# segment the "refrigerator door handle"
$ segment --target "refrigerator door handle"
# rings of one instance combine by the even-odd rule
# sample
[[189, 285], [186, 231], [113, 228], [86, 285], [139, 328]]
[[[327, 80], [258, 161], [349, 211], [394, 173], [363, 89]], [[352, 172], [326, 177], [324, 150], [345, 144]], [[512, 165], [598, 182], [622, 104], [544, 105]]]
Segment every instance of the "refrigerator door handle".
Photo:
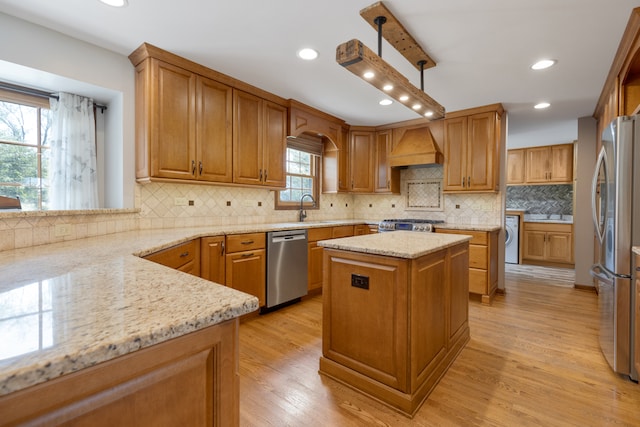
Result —
[[[597, 160], [592, 182], [592, 214], [594, 226], [598, 239], [601, 245], [603, 243], [604, 235], [604, 230], [600, 229], [598, 218], [598, 212], [596, 211], [597, 205], [596, 200], [597, 196], [597, 192], [599, 173], [601, 167], [606, 167], [606, 156], [605, 152], [604, 147], [602, 147]], [[601, 211], [604, 207], [606, 214], [606, 207], [600, 206]]]
[[614, 281], [614, 276], [612, 275], [605, 269], [599, 264], [594, 264], [591, 268], [590, 272], [591, 276], [602, 281], [606, 282], [610, 284]]

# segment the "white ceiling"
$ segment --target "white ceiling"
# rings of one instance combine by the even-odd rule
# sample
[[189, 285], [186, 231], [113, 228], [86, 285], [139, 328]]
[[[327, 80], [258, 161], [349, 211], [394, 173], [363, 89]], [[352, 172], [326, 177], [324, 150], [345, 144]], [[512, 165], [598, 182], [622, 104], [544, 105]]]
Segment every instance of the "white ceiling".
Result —
[[[93, 0], [0, 0], [1, 11], [126, 55], [143, 43], [147, 42], [286, 98], [293, 98], [339, 117], [354, 125], [377, 125], [418, 118], [416, 113], [396, 103], [387, 107], [377, 105], [383, 94], [335, 63], [335, 48], [354, 37], [377, 52], [377, 33], [359, 14], [360, 9], [372, 4], [373, 0], [179, 0], [129, 0], [129, 6], [118, 10]], [[577, 138], [577, 117], [591, 116], [633, 7], [640, 6], [640, 0], [421, 0], [386, 0], [385, 4], [437, 63], [437, 67], [424, 71], [425, 91], [449, 111], [502, 102], [509, 115], [509, 143], [510, 147], [570, 142]], [[384, 41], [382, 57], [419, 88], [419, 72]], [[558, 64], [551, 69], [535, 72], [528, 69], [532, 63], [543, 57], [558, 59]], [[321, 54], [315, 62], [304, 62], [295, 55], [301, 47], [313, 47]], [[534, 110], [532, 105], [544, 100], [553, 104], [546, 110]]]

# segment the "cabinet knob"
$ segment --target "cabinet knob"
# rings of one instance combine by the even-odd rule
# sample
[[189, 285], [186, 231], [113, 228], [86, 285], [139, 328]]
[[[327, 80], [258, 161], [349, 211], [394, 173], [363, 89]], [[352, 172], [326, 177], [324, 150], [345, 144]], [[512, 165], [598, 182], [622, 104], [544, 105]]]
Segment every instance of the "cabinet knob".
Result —
[[187, 257], [189, 254], [189, 252], [187, 251], [182, 253], [178, 256], [181, 258]]

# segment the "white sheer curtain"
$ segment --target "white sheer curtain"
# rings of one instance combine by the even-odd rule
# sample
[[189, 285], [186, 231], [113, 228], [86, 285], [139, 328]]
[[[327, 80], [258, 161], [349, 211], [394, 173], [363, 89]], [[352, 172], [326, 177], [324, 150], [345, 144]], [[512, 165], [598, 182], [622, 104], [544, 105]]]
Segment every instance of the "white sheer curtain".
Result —
[[50, 98], [51, 121], [51, 155], [49, 175], [50, 181], [49, 205], [52, 210], [82, 210], [98, 208], [98, 193], [96, 163], [96, 149], [94, 108], [92, 99], [66, 93], [60, 93], [58, 99]]

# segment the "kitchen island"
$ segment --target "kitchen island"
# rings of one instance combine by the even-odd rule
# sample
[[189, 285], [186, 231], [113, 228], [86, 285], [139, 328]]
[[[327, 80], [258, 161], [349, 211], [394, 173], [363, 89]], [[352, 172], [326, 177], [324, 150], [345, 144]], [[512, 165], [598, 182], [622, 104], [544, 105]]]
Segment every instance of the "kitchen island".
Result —
[[318, 244], [324, 247], [323, 321], [323, 352], [320, 362], [320, 372], [365, 394], [411, 417], [416, 412], [462, 349], [469, 339], [468, 313], [469, 245], [470, 236], [400, 231], [322, 241]]

